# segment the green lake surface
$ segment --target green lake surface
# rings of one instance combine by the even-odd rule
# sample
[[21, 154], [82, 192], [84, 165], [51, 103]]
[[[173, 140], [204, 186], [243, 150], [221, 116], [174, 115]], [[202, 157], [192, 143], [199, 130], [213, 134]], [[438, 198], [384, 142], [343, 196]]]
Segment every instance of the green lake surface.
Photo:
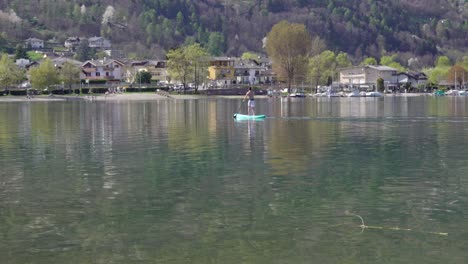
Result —
[[241, 103], [239, 99], [210, 98], [195, 100], [0, 103], [0, 264], [99, 263], [414, 263], [468, 263], [468, 97], [394, 97], [381, 98], [274, 98], [256, 99], [256, 114], [267, 114], [267, 119], [258, 121], [236, 121], [232, 118]]

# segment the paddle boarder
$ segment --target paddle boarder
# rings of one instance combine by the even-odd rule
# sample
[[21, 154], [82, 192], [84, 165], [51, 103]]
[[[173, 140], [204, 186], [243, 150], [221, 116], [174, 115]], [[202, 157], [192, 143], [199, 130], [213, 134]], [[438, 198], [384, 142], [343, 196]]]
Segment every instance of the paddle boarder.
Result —
[[251, 86], [249, 89], [245, 95], [244, 100], [248, 98], [248, 114], [251, 115], [255, 115], [255, 106], [254, 93]]

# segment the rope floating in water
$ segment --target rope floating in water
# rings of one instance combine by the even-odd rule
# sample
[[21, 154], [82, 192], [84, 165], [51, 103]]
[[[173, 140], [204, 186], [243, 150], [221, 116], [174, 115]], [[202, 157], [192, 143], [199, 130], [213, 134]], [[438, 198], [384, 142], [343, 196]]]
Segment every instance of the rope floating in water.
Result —
[[442, 236], [448, 236], [448, 233], [442, 232], [437, 232], [419, 231], [406, 228], [394, 227], [371, 226], [369, 226], [365, 225], [364, 219], [359, 215], [353, 213], [346, 210], [345, 213], [345, 215], [355, 216], [361, 220], [361, 224], [362, 225], [358, 226], [362, 228], [361, 233], [366, 229], [370, 229], [387, 230], [400, 231], [417, 232], [421, 233], [437, 235]]

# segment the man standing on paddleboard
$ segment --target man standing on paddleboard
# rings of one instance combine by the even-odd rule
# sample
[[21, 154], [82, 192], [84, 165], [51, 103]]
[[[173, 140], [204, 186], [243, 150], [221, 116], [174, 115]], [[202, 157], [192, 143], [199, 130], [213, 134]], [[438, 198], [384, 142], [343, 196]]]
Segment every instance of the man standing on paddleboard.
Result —
[[247, 93], [245, 94], [244, 101], [248, 98], [248, 114], [251, 115], [255, 115], [255, 106], [254, 93], [251, 86], [249, 89]]

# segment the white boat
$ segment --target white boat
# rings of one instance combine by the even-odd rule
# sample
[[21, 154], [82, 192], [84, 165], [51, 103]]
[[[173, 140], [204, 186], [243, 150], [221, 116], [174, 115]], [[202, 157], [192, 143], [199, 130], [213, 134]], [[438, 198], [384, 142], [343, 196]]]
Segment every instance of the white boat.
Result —
[[383, 97], [384, 95], [382, 93], [375, 91], [371, 92], [369, 92], [365, 93], [365, 96], [368, 97]]
[[468, 92], [464, 90], [450, 90], [446, 92], [445, 91], [445, 95], [452, 96], [468, 96]]
[[295, 92], [297, 93], [292, 93], [288, 96], [293, 97], [306, 97], [304, 93], [300, 92]]
[[360, 90], [354, 90], [346, 95], [348, 96], [346, 97], [360, 97], [364, 96], [358, 91]]
[[317, 93], [312, 96], [319, 97], [327, 97], [327, 93], [325, 92], [321, 92], [323, 93]]
[[459, 90], [450, 90], [446, 92], [445, 91], [445, 95], [450, 96], [458, 96], [460, 92]]
[[329, 97], [340, 97], [342, 96], [338, 93], [330, 93], [326, 95]]

